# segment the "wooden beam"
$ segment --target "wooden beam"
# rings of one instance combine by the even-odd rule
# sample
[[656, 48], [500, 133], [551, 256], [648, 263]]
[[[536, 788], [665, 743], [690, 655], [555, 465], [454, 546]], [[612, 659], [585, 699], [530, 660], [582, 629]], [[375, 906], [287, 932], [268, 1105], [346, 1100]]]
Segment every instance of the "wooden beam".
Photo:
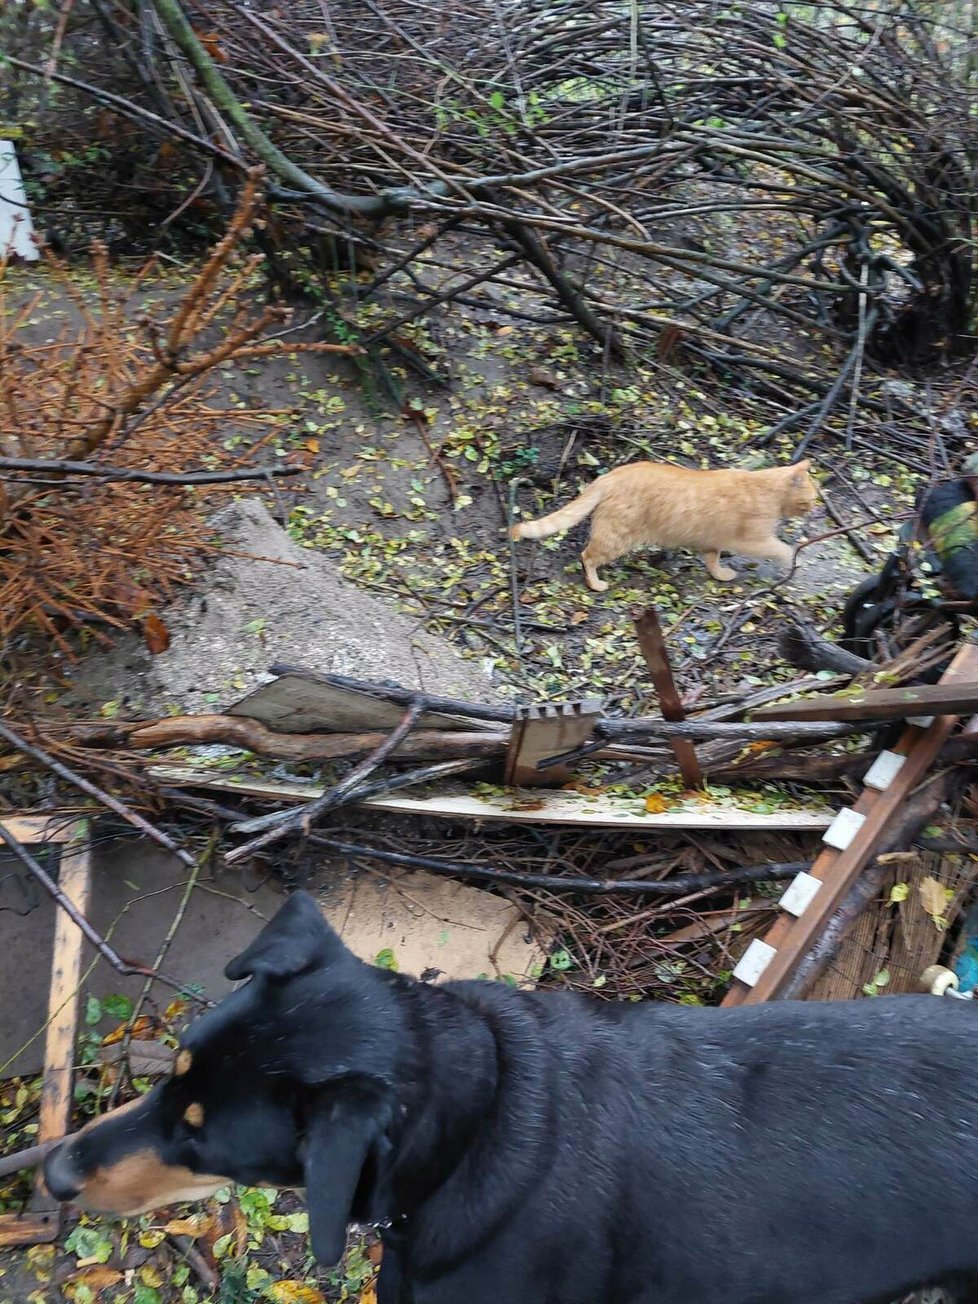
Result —
[[820, 720], [849, 721], [895, 719], [942, 714], [970, 714], [978, 712], [978, 682], [953, 683], [942, 680], [938, 685], [876, 689], [861, 689], [841, 695], [824, 694], [801, 700], [762, 707], [752, 713], [753, 721], [803, 721]]
[[[83, 934], [63, 910], [57, 909], [49, 996], [44, 1071], [37, 1142], [39, 1146], [64, 1136], [69, 1129], [72, 1100], [72, 1075], [81, 989]], [[39, 1169], [28, 1213], [22, 1215], [0, 1215], [0, 1247], [54, 1241], [60, 1233], [61, 1205], [48, 1193]], [[82, 915], [87, 914], [91, 879], [91, 860], [86, 821], [74, 823], [71, 841], [61, 850], [58, 885]], [[24, 822], [4, 821], [11, 831], [18, 830], [18, 840], [35, 843], [44, 841], [44, 837], [24, 837]]]
[[[663, 717], [666, 721], [679, 722], [685, 720], [685, 713], [674, 683], [663, 633], [654, 607], [648, 607], [634, 622], [639, 644], [655, 687]], [[669, 742], [676, 758], [684, 782], [688, 788], [694, 789], [703, 787], [703, 776], [694, 745], [690, 740], [673, 737]]]
[[[779, 997], [795, 968], [848, 895], [851, 888], [883, 842], [888, 825], [925, 774], [959, 720], [955, 715], [939, 715], [925, 728], [913, 724], [904, 733], [894, 749], [883, 752], [866, 774], [864, 790], [852, 807], [842, 811], [825, 835], [826, 845], [806, 876], [800, 876], [781, 899], [783, 911], [764, 939], [756, 939], [740, 961], [723, 1006], [758, 1003]], [[973, 682], [978, 672], [978, 646], [966, 643], [958, 652], [942, 679], [942, 683]]]

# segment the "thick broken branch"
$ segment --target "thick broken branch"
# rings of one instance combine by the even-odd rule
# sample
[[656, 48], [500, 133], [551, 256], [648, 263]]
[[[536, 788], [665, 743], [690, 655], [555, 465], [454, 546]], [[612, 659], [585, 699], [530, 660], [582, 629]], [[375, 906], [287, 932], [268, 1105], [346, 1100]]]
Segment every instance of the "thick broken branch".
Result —
[[[72, 740], [86, 746], [111, 747], [123, 745], [140, 750], [215, 743], [244, 748], [259, 756], [297, 762], [351, 759], [377, 750], [389, 736], [386, 732], [281, 734], [258, 721], [241, 716], [211, 714], [168, 718], [147, 722], [107, 722], [71, 726]], [[392, 760], [440, 760], [461, 757], [502, 757], [508, 741], [508, 733], [455, 731], [426, 729], [404, 738], [391, 753]]]
[[61, 1137], [8, 1155], [0, 1156], [0, 1180], [20, 1171], [37, 1167], [51, 1150], [61, 1143]]
[[556, 893], [583, 893], [589, 895], [604, 895], [617, 893], [659, 897], [682, 896], [689, 892], [717, 890], [748, 883], [789, 878], [809, 868], [810, 862], [776, 863], [702, 874], [688, 874], [660, 880], [610, 879], [575, 878], [544, 874], [531, 874], [380, 849], [313, 834], [309, 839], [312, 843], [352, 860], [363, 859], [488, 883], [537, 888]]
[[792, 665], [804, 670], [829, 670], [848, 675], [855, 675], [880, 669], [875, 663], [852, 653], [823, 637], [807, 622], [793, 621], [777, 641], [780, 655]]
[[372, 772], [378, 768], [411, 731], [424, 710], [422, 703], [416, 699], [410, 703], [400, 723], [388, 734], [377, 748], [338, 783], [318, 798], [290, 813], [289, 818], [277, 824], [249, 842], [229, 852], [225, 858], [228, 863], [237, 863], [296, 831], [308, 836], [314, 820], [350, 801], [354, 792]]

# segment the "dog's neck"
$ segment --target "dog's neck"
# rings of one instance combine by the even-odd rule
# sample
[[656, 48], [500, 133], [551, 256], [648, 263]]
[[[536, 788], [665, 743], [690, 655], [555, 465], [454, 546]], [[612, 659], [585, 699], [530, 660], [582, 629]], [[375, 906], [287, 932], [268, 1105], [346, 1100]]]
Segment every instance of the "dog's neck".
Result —
[[[490, 982], [464, 982], [440, 987], [415, 988], [410, 1005], [416, 1057], [399, 1156], [389, 1182], [390, 1214], [411, 1259], [413, 1242], [426, 1266], [462, 1260], [531, 1193], [548, 1136], [552, 1096], [534, 1012], [509, 989]], [[489, 1129], [486, 1124], [505, 1115], [506, 1129]], [[506, 1173], [505, 1181], [493, 1180], [497, 1169]], [[437, 1064], [437, 1074], [420, 1068]]]
[[491, 1027], [449, 988], [413, 985], [405, 990], [405, 1010], [409, 1023], [410, 1061], [401, 1067], [402, 1100], [405, 1116], [397, 1163], [391, 1175], [388, 1197], [391, 1202], [390, 1217], [411, 1217], [450, 1177], [457, 1165], [457, 1157], [467, 1153], [494, 1100], [498, 1083], [498, 1053]]

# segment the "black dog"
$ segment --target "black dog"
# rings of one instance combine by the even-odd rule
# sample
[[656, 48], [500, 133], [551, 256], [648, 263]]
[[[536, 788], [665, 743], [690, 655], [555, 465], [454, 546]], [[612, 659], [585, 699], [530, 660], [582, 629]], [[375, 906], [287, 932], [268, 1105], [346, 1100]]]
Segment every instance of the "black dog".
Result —
[[306, 1186], [313, 1253], [327, 1265], [341, 1258], [349, 1221], [386, 1223], [378, 1296], [386, 1304], [855, 1304], [974, 1274], [978, 1268], [978, 1011], [958, 1000], [908, 997], [835, 1004], [789, 1003], [730, 1010], [600, 1002], [558, 993], [524, 993], [484, 980], [431, 986], [360, 963], [325, 923], [311, 897], [297, 892], [226, 974], [252, 980], [189, 1028], [172, 1078], [138, 1101], [93, 1122], [47, 1157], [44, 1176], [54, 1195], [95, 1210], [127, 1214], [202, 1195], [226, 1181]]

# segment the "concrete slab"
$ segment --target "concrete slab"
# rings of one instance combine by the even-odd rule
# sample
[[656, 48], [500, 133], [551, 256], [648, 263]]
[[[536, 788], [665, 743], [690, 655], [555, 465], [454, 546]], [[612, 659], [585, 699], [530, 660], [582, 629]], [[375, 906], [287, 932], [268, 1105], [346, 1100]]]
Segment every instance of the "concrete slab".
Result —
[[493, 700], [492, 680], [478, 661], [463, 659], [447, 641], [424, 631], [422, 623], [398, 612], [393, 606], [345, 581], [334, 563], [320, 553], [295, 544], [258, 500], [241, 500], [221, 510], [212, 520], [226, 552], [217, 555], [198, 583], [161, 613], [172, 640], [167, 651], [153, 657], [138, 636], [122, 635], [114, 648], [87, 657], [73, 672], [74, 686], [64, 703], [84, 707], [118, 700], [125, 714], [162, 714], [174, 703], [187, 712], [209, 712], [229, 705], [268, 679], [268, 665], [278, 660], [375, 681], [392, 680], [402, 685], [469, 700]]
[[[152, 844], [126, 837], [100, 841], [96, 833], [93, 849], [93, 887], [91, 921], [122, 957], [152, 965], [179, 906], [187, 875], [184, 865]], [[27, 902], [21, 883], [6, 875], [20, 872], [8, 861], [0, 860], [0, 907], [7, 907], [0, 915], [0, 1078], [37, 1072], [43, 1064], [44, 1026], [53, 947], [54, 903], [45, 894], [34, 896], [35, 907], [23, 916], [12, 913]], [[221, 973], [228, 960], [245, 948], [283, 900], [278, 884], [251, 884], [245, 874], [226, 872], [217, 877], [203, 877], [194, 891], [167, 958], [164, 970], [179, 981], [200, 986], [205, 995], [217, 1000], [231, 988]], [[99, 997], [122, 993], [134, 999], [142, 989], [143, 979], [120, 975], [86, 945], [83, 994]], [[157, 985], [151, 994], [155, 1008], [163, 1008], [174, 997], [170, 989]], [[103, 1020], [98, 1029], [108, 1032], [113, 1020]]]

